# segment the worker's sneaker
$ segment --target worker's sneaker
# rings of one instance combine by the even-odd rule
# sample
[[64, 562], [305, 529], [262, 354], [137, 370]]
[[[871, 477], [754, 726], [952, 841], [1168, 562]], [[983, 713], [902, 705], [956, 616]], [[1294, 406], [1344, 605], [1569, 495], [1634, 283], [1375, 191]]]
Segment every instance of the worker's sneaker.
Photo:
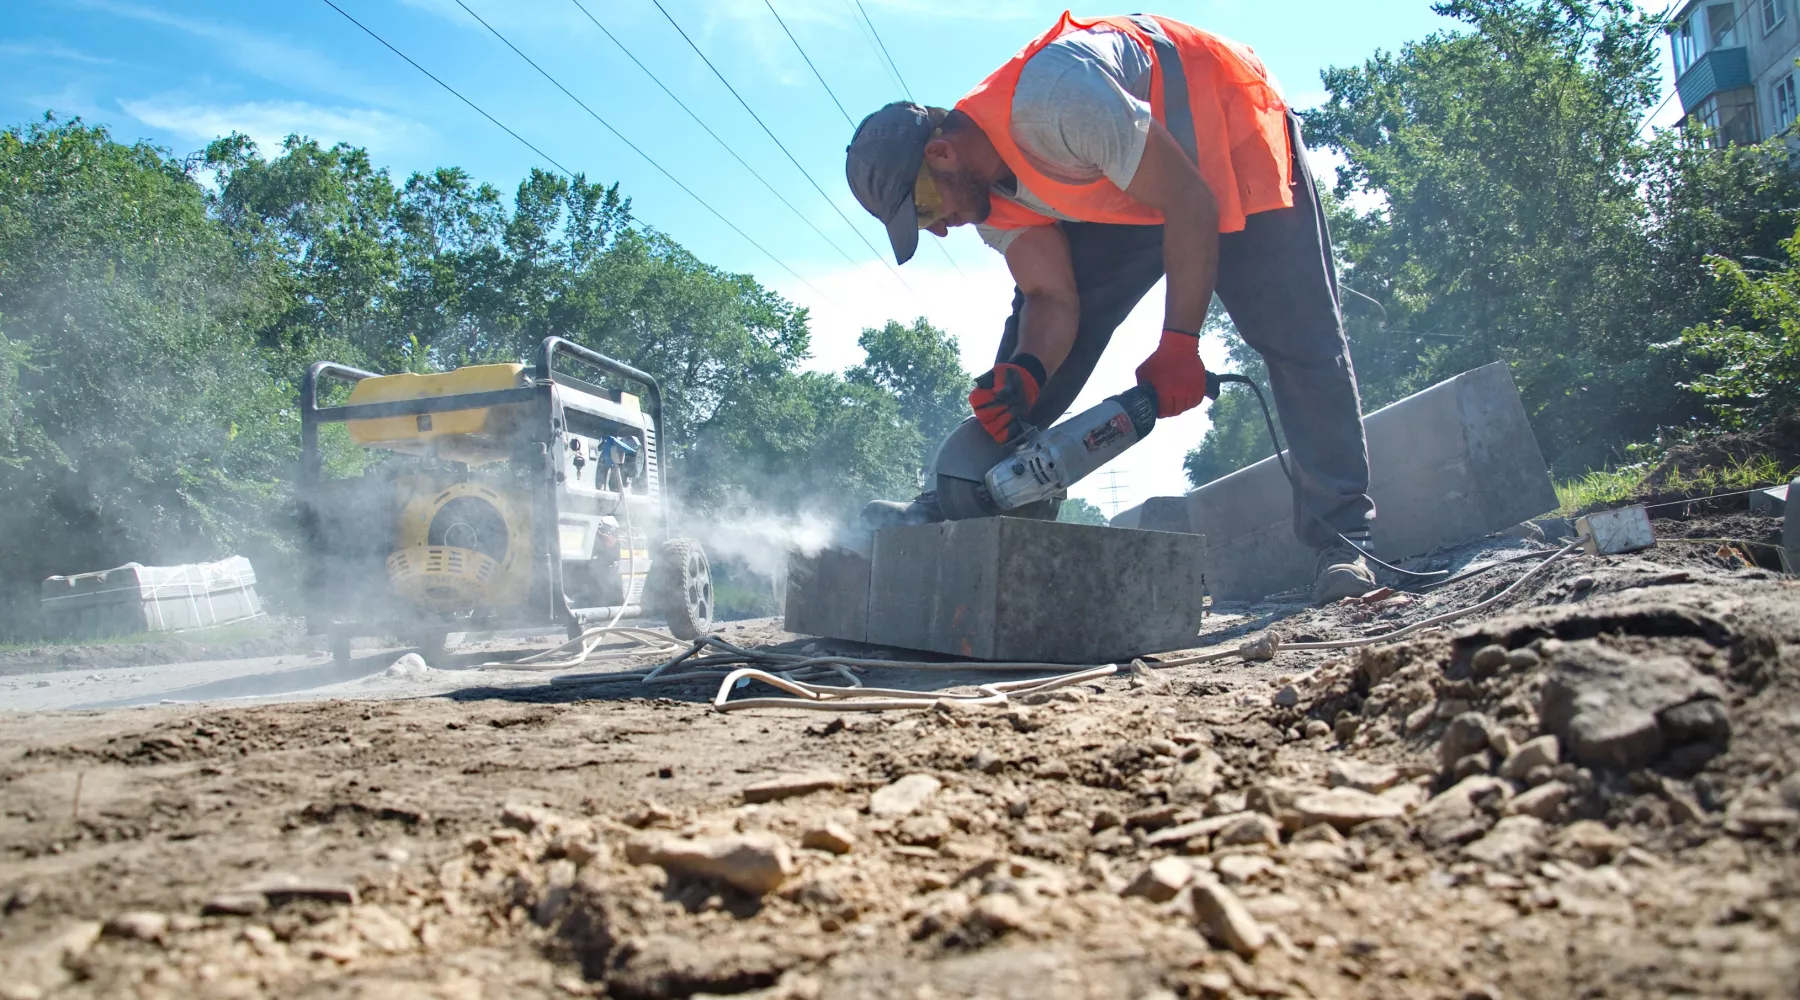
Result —
[[1321, 606], [1350, 597], [1361, 596], [1376, 589], [1377, 584], [1363, 551], [1352, 545], [1342, 541], [1319, 549], [1316, 562], [1316, 577], [1312, 595], [1314, 603]]
[[938, 504], [935, 491], [926, 491], [910, 502], [882, 500], [871, 501], [861, 510], [862, 525], [872, 531], [893, 527], [934, 523], [946, 520]]

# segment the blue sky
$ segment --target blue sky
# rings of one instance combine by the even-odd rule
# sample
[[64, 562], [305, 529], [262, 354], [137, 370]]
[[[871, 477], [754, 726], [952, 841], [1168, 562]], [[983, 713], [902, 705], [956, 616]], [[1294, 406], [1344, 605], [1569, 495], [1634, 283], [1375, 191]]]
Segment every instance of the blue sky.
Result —
[[[669, 233], [712, 264], [751, 273], [814, 311], [815, 366], [836, 369], [857, 361], [856, 334], [865, 325], [923, 315], [959, 336], [971, 371], [988, 365], [1011, 297], [1003, 262], [966, 230], [921, 252], [897, 277], [864, 244], [885, 249], [880, 228], [852, 200], [842, 181], [842, 149], [852, 129], [771, 13], [771, 3], [854, 119], [905, 93], [883, 63], [868, 26], [884, 41], [912, 98], [945, 107], [1057, 18], [1064, 5], [1020, 0], [861, 0], [865, 24], [854, 0], [661, 0], [662, 5], [826, 192], [822, 196], [733, 98], [651, 0], [581, 0], [581, 4], [812, 223], [782, 204], [653, 84], [572, 0], [462, 0], [645, 152], [798, 274], [798, 279], [753, 247], [617, 139], [450, 0], [335, 0], [340, 6], [569, 169], [623, 185], [640, 219]], [[440, 165], [457, 165], [509, 192], [540, 157], [445, 92], [318, 0], [243, 3], [220, 0], [7, 0], [0, 30], [0, 120], [13, 125], [54, 111], [109, 125], [120, 140], [144, 139], [184, 154], [233, 129], [252, 135], [270, 153], [289, 132], [363, 146], [398, 178]], [[1156, 10], [1253, 45], [1298, 107], [1321, 100], [1320, 69], [1354, 62], [1449, 26], [1422, 0], [1186, 0]], [[1180, 456], [1205, 433], [1203, 412], [1172, 420], [1122, 460], [1120, 501], [1180, 491]], [[1096, 401], [1131, 384], [1131, 371], [1154, 346], [1162, 296], [1153, 291], [1119, 333], [1081, 402]], [[1098, 476], [1077, 494], [1109, 501]]]

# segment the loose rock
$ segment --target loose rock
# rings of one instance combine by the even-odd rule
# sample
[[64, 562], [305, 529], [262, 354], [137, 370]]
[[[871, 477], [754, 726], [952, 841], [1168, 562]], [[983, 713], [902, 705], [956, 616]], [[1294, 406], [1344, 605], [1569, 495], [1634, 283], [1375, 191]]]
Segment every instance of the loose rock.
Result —
[[142, 941], [159, 941], [169, 930], [170, 917], [166, 914], [152, 911], [128, 911], [114, 916], [104, 923], [103, 932], [110, 936]]
[[1543, 690], [1541, 714], [1545, 728], [1559, 737], [1574, 760], [1582, 765], [1630, 770], [1646, 766], [1660, 758], [1671, 741], [1663, 729], [1657, 713], [1703, 699], [1720, 700], [1724, 690], [1717, 679], [1700, 673], [1684, 658], [1676, 656], [1633, 658], [1589, 640], [1561, 644]]
[[1394, 767], [1369, 763], [1352, 759], [1335, 760], [1329, 766], [1327, 780], [1331, 787], [1346, 787], [1377, 795], [1396, 785], [1400, 779], [1399, 771]]
[[1259, 813], [1252, 813], [1219, 830], [1213, 838], [1213, 847], [1262, 844], [1276, 847], [1280, 846], [1280, 828], [1272, 818]]
[[1445, 772], [1451, 772], [1463, 758], [1487, 750], [1491, 741], [1492, 722], [1481, 712], [1464, 712], [1454, 717], [1446, 729], [1439, 746], [1440, 762]]
[[1501, 764], [1500, 773], [1502, 777], [1515, 781], [1526, 781], [1533, 770], [1541, 767], [1554, 768], [1560, 761], [1560, 744], [1554, 735], [1540, 737], [1526, 742], [1517, 747]]
[[850, 853], [854, 849], [855, 837], [851, 832], [837, 822], [827, 821], [821, 825], [811, 828], [802, 837], [802, 847], [821, 850], [838, 855]]
[[781, 837], [765, 832], [754, 832], [739, 835], [709, 839], [684, 840], [672, 837], [636, 837], [626, 846], [627, 859], [633, 864], [656, 864], [672, 872], [717, 879], [753, 895], [764, 895], [775, 890], [796, 871], [791, 853]]
[[1463, 850], [1464, 855], [1474, 860], [1496, 866], [1513, 866], [1525, 860], [1541, 847], [1544, 826], [1540, 820], [1530, 815], [1514, 815], [1503, 818], [1482, 838], [1466, 846]]
[[1397, 802], [1349, 787], [1340, 787], [1303, 796], [1295, 800], [1294, 807], [1300, 829], [1323, 822], [1341, 831], [1346, 831], [1365, 822], [1381, 819], [1397, 819], [1405, 815], [1405, 808]]
[[1188, 862], [1180, 858], [1169, 857], [1155, 860], [1121, 893], [1126, 896], [1138, 896], [1160, 904], [1174, 898], [1193, 879], [1193, 869]]
[[923, 774], [909, 774], [875, 792], [870, 796], [869, 810], [872, 815], [878, 818], [896, 819], [913, 813], [933, 797], [942, 788], [941, 783], [937, 778]]
[[1191, 891], [1196, 917], [1201, 927], [1220, 942], [1245, 959], [1253, 958], [1267, 943], [1267, 933], [1233, 892], [1211, 876], [1201, 876], [1194, 881]]
[[1507, 813], [1534, 817], [1540, 820], [1549, 820], [1559, 805], [1569, 797], [1573, 789], [1563, 782], [1551, 780], [1519, 795], [1507, 803], [1505, 809]]
[[743, 800], [748, 803], [763, 803], [842, 787], [845, 782], [843, 775], [827, 771], [812, 772], [784, 775], [750, 784], [742, 790]]

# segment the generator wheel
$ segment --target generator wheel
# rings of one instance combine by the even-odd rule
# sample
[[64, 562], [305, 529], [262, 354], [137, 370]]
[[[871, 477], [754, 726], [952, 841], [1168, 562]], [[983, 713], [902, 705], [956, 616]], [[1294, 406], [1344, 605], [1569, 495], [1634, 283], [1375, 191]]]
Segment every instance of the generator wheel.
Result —
[[710, 631], [714, 606], [714, 595], [709, 561], [700, 542], [687, 538], [677, 538], [664, 541], [651, 570], [650, 592], [654, 595], [653, 610], [666, 620], [673, 636], [683, 641], [691, 641]]

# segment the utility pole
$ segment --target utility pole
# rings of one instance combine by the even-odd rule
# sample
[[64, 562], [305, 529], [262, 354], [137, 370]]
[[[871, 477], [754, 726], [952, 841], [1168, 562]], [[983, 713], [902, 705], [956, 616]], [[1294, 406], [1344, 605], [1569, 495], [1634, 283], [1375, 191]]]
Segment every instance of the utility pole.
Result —
[[1109, 517], [1118, 515], [1122, 505], [1119, 497], [1120, 493], [1128, 488], [1128, 483], [1121, 482], [1121, 470], [1114, 469], [1107, 472], [1107, 483], [1101, 488], [1101, 492], [1107, 494], [1107, 503], [1110, 509], [1108, 513]]

